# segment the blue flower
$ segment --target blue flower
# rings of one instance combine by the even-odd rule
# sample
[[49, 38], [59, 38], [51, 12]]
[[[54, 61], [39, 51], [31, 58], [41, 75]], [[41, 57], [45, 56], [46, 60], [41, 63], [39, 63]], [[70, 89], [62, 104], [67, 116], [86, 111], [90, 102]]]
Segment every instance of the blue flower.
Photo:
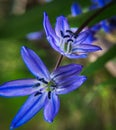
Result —
[[41, 31], [37, 32], [31, 32], [26, 35], [26, 38], [29, 40], [39, 40], [43, 38], [45, 33], [43, 32], [45, 31]]
[[[87, 40], [85, 42], [93, 44], [92, 43], [97, 40], [97, 37], [96, 39], [95, 34], [98, 33], [96, 32], [100, 30], [101, 26], [100, 24], [97, 24], [91, 27], [87, 27], [83, 30], [87, 29], [89, 33], [87, 34], [89, 34], [85, 40]], [[83, 13], [83, 12], [79, 4], [77, 3], [73, 3], [71, 6], [71, 15], [75, 17], [76, 16], [77, 16], [82, 13]], [[77, 31], [77, 28], [76, 29]]]
[[86, 78], [85, 76], [81, 76], [79, 75], [82, 69], [82, 66], [77, 64], [71, 64], [59, 67], [50, 74], [46, 67], [41, 60], [34, 51], [31, 50], [25, 47], [22, 47], [21, 52], [22, 57], [26, 65], [31, 72], [35, 77], [35, 79], [21, 79], [7, 82], [0, 86], [0, 96], [10, 97], [19, 96], [23, 96], [30, 95], [26, 102], [25, 103], [14, 118], [11, 124], [11, 130], [18, 127], [22, 125], [28, 121], [37, 113], [43, 108], [44, 110], [44, 118], [47, 122], [51, 123], [54, 119], [58, 112], [59, 111], [60, 103], [58, 95], [62, 94], [66, 94], [78, 88], [85, 82]]
[[[114, 16], [108, 19], [102, 20], [99, 24], [103, 30], [107, 33], [109, 33], [115, 29], [116, 29], [116, 17]], [[104, 7], [106, 5], [112, 1], [113, 0], [92, 0], [92, 5], [90, 6], [90, 10], [91, 10]]]
[[71, 14], [72, 16], [76, 16], [82, 13], [82, 10], [79, 4], [75, 3], [74, 2], [71, 6]]
[[107, 4], [111, 2], [113, 0], [91, 0], [94, 6], [93, 5], [94, 8], [92, 9], [94, 9], [105, 6]]
[[53, 29], [51, 25], [47, 14], [45, 12], [44, 15], [44, 23], [43, 21], [45, 31], [46, 33], [47, 39], [52, 47], [58, 52], [62, 55], [63, 55], [69, 58], [83, 58], [87, 57], [87, 53], [91, 52], [95, 52], [96, 51], [101, 50], [101, 48], [95, 45], [93, 45], [87, 42], [86, 39], [88, 37], [89, 33], [89, 31], [84, 31], [80, 32], [78, 36], [74, 35], [74, 32], [69, 26], [67, 19], [63, 16], [58, 17], [56, 23], [55, 30]]

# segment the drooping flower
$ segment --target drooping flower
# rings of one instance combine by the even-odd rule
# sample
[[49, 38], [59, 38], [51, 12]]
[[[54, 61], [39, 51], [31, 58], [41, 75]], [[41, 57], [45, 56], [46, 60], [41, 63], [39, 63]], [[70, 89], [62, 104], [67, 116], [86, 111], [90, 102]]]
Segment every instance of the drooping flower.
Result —
[[84, 58], [88, 56], [86, 55], [90, 52], [94, 52], [100, 50], [101, 50], [101, 48], [95, 45], [93, 45], [89, 43], [86, 41], [87, 37], [89, 34], [89, 30], [83, 31], [78, 34], [78, 36], [75, 35], [73, 31], [70, 27], [66, 18], [63, 16], [58, 17], [56, 22], [55, 31], [52, 27], [49, 20], [47, 13], [44, 13], [44, 21], [43, 23], [47, 38], [47, 39], [52, 47], [61, 54], [69, 58]]
[[47, 122], [51, 123], [54, 119], [58, 112], [59, 111], [60, 103], [58, 95], [62, 94], [66, 94], [78, 88], [85, 82], [86, 78], [87, 77], [79, 75], [82, 69], [82, 66], [78, 64], [71, 64], [59, 67], [50, 74], [43, 62], [41, 60], [34, 51], [25, 47], [22, 47], [21, 52], [22, 57], [26, 65], [31, 72], [35, 77], [35, 79], [21, 79], [7, 82], [0, 86], [0, 96], [10, 97], [19, 96], [23, 96], [30, 95], [29, 97], [25, 103], [21, 108], [17, 114], [12, 121], [10, 129], [12, 130], [22, 125], [28, 121], [37, 113], [43, 108], [44, 110], [44, 118]]

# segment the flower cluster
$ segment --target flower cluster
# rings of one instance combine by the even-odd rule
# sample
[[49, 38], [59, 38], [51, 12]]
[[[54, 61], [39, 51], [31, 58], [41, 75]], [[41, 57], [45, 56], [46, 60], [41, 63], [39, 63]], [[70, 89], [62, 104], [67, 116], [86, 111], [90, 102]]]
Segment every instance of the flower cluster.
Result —
[[[107, 33], [109, 33], [115, 29], [116, 29], [116, 16], [112, 16], [111, 18], [104, 20], [102, 20], [99, 24], [101, 29], [102, 29]], [[113, 0], [91, 0], [92, 4], [90, 7], [90, 10], [93, 10], [97, 8], [102, 8], [103, 7], [112, 1]]]
[[[59, 110], [60, 104], [59, 95], [69, 93], [80, 87], [86, 80], [88, 78], [84, 75], [80, 75], [81, 72], [83, 67], [82, 65], [73, 63], [71, 64], [60, 66], [60, 61], [59, 63], [54, 70], [50, 73], [45, 65], [37, 54], [32, 50], [24, 46], [21, 49], [21, 55], [24, 62], [29, 70], [35, 77], [34, 79], [22, 79], [10, 81], [5, 83], [0, 86], [0, 96], [7, 97], [25, 96], [29, 96], [27, 100], [17, 113], [12, 122], [10, 128], [12, 130], [22, 125], [30, 120], [37, 113], [42, 109], [43, 109], [44, 117], [45, 121], [49, 122], [49, 123], [53, 122], [53, 121]], [[68, 58], [73, 59], [86, 58], [88, 54], [88, 53], [98, 51], [102, 49], [98, 46], [93, 44], [93, 42], [95, 39], [94, 35], [95, 33], [94, 32], [98, 29], [99, 25], [96, 25], [90, 28], [86, 27], [82, 29], [79, 33], [74, 33], [79, 29], [77, 28], [71, 28], [69, 25], [68, 20], [66, 17], [62, 16], [57, 17], [55, 27], [53, 28], [51, 24], [48, 16], [46, 12], [44, 12], [44, 15], [43, 24], [45, 32], [37, 32], [28, 34], [28, 38], [32, 39], [36, 39], [40, 37], [44, 34], [46, 34], [46, 37], [49, 43], [53, 49], [59, 53], [62, 57], [64, 56]], [[76, 6], [74, 3], [71, 7], [72, 15], [74, 17], [79, 14], [82, 13], [80, 6]]]

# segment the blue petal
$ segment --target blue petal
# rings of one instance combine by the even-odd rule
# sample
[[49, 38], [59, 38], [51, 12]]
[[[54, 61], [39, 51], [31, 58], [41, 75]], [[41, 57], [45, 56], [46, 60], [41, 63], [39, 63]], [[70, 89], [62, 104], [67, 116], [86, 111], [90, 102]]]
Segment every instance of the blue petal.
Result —
[[72, 51], [72, 54], [66, 54], [66, 58], [67, 57], [71, 59], [73, 59], [86, 58], [87, 56], [87, 54], [85, 53], [76, 53], [78, 54], [74, 53], [74, 55]]
[[71, 77], [66, 79], [60, 83], [59, 84], [59, 85], [56, 91], [56, 94], [66, 94], [73, 91], [81, 86], [86, 80], [87, 79], [86, 76], [73, 76]]
[[92, 52], [100, 50], [102, 50], [99, 46], [88, 44], [80, 44], [78, 45], [74, 48], [72, 49], [72, 53], [78, 53], [76, 54], [81, 53], [85, 53]]
[[60, 104], [59, 98], [58, 97], [55, 93], [51, 93], [51, 99], [48, 99], [47, 103], [45, 104], [44, 111], [44, 119], [48, 122], [50, 123], [53, 122], [53, 121], [59, 110]]
[[100, 22], [103, 29], [106, 33], [108, 33], [112, 30], [111, 29], [107, 20], [104, 20]]
[[28, 68], [36, 77], [41, 78], [46, 78], [44, 79], [49, 80], [50, 79], [49, 74], [49, 73], [46, 67], [43, 63], [39, 57], [35, 52], [30, 49], [28, 49], [28, 48], [23, 46], [21, 50], [21, 54], [24, 61]]
[[32, 87], [36, 84], [37, 84], [37, 80], [33, 79], [23, 79], [21, 80], [16, 80], [4, 83], [4, 84], [0, 86], [0, 96], [10, 97], [17, 96], [22, 96], [29, 95], [36, 91], [37, 90]]
[[65, 16], [61, 16], [57, 18], [55, 29], [56, 34], [60, 37], [62, 37], [61, 30], [65, 35], [66, 31], [66, 30], [70, 30], [69, 24], [68, 23], [67, 18], [63, 17]]
[[105, 4], [104, 0], [97, 0], [97, 2], [99, 6], [100, 7], [106, 6], [105, 5]]
[[97, 24], [95, 24], [95, 25], [91, 27], [91, 30], [95, 32], [100, 30], [101, 28], [101, 24], [99, 23]]
[[54, 37], [56, 37], [55, 31], [53, 29], [50, 23], [48, 16], [46, 12], [44, 12], [44, 16], [43, 25], [47, 36], [52, 35]]
[[59, 39], [56, 34], [51, 25], [47, 14], [48, 13], [44, 12], [44, 17], [43, 24], [47, 37], [52, 36], [50, 37], [54, 38], [54, 40], [58, 41]]
[[87, 31], [80, 32], [77, 38], [76, 39], [74, 44], [73, 45], [75, 46], [79, 44], [82, 44], [87, 38], [90, 34], [91, 32], [91, 30], [85, 30]]
[[44, 35], [44, 32], [42, 31], [38, 32], [32, 32], [27, 34], [26, 37], [28, 40], [37, 40], [41, 39]]
[[52, 48], [56, 50], [58, 52], [62, 54], [63, 54], [63, 53], [59, 47], [60, 40], [59, 42], [56, 42], [54, 38], [50, 36], [47, 38]]
[[97, 38], [95, 38], [93, 34], [90, 34], [85, 41], [85, 43], [91, 44], [97, 40]]
[[62, 66], [56, 69], [51, 75], [51, 76], [57, 83], [57, 79], [59, 83], [59, 80], [63, 80], [65, 78], [70, 77], [70, 76], [79, 74], [82, 70], [83, 66], [78, 64], [71, 64], [63, 66]]
[[40, 110], [44, 105], [46, 102], [47, 93], [43, 93], [45, 94], [37, 95], [35, 97], [35, 94], [31, 95], [27, 100], [25, 103], [21, 108], [13, 120], [11, 124], [11, 127], [9, 128], [13, 129], [18, 127], [29, 121], [36, 113], [40, 111]]
[[80, 6], [78, 5], [80, 4], [74, 3], [73, 3], [71, 7], [71, 12], [72, 16], [76, 16], [82, 13], [82, 10]]
[[105, 6], [107, 4], [113, 0], [97, 0], [98, 6], [101, 7]]
[[44, 12], [44, 18], [43, 22], [44, 28], [46, 33], [47, 39], [52, 47], [57, 51], [59, 51], [58, 46], [59, 42], [60, 42], [59, 38], [56, 34], [51, 25], [47, 14], [48, 13]]

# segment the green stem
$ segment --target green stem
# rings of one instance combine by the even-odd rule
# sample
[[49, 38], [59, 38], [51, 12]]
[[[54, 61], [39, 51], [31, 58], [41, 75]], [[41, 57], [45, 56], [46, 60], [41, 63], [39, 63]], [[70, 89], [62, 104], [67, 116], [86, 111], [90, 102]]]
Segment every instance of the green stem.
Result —
[[63, 55], [60, 55], [56, 64], [55, 69], [57, 69], [60, 65], [63, 58]]

